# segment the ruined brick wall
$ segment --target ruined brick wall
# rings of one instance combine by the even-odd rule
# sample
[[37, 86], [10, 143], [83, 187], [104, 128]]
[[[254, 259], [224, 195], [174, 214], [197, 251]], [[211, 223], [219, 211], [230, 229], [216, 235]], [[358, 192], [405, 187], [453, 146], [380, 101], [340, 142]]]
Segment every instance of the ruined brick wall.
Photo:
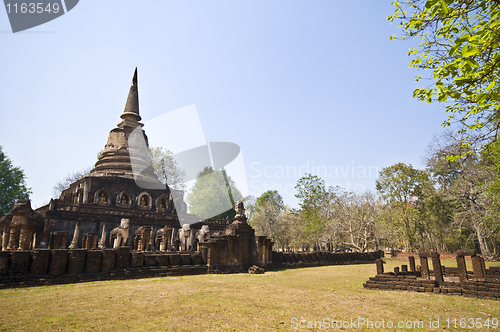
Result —
[[[485, 268], [483, 258], [472, 252], [473, 269], [472, 273], [467, 270], [464, 259], [464, 255], [457, 254], [457, 268], [451, 268], [445, 267], [440, 264], [439, 254], [432, 252], [431, 253], [423, 252], [419, 253], [421, 264], [420, 269], [415, 269], [414, 264], [414, 258], [410, 256], [410, 270], [409, 272], [406, 265], [394, 268], [394, 272], [384, 272], [383, 263], [380, 259], [376, 261], [377, 269], [377, 275], [370, 278], [362, 287], [371, 290], [398, 290], [458, 295], [475, 298], [482, 298], [494, 300], [500, 300], [500, 267]], [[432, 257], [434, 270], [429, 270], [427, 264], [427, 257]], [[411, 263], [413, 260], [413, 267]]]
[[0, 251], [0, 288], [47, 285], [102, 280], [140, 278], [157, 276], [203, 274], [207, 274], [207, 264], [200, 253], [158, 252], [131, 252], [127, 246], [115, 249], [94, 250], [80, 249], [39, 249], [23, 251]]
[[467, 280], [462, 283], [458, 282], [445, 282], [440, 286], [435, 280], [429, 279], [421, 279], [418, 275], [404, 274], [384, 273], [370, 278], [363, 286], [367, 289], [390, 290], [400, 290], [435, 293], [458, 295], [462, 295], [466, 297], [491, 299], [494, 300], [500, 300], [500, 279], [491, 277], [486, 278], [482, 280]]
[[[225, 245], [225, 250], [219, 250], [219, 243], [205, 243], [210, 247], [200, 252], [152, 252], [130, 251], [130, 247], [122, 247], [115, 249], [92, 250], [88, 249], [40, 249], [21, 251], [0, 251], [0, 288], [47, 285], [55, 284], [118, 279], [140, 278], [157, 276], [203, 274], [211, 272], [245, 272], [240, 269], [235, 269], [234, 260]], [[332, 265], [370, 263], [381, 257], [384, 252], [354, 253], [308, 252], [296, 253], [267, 251], [261, 253], [261, 261], [268, 262], [267, 268], [294, 268]], [[272, 248], [270, 242], [266, 249]]]
[[372, 263], [384, 256], [383, 251], [367, 252], [337, 253], [324, 251], [308, 252], [278, 252], [274, 251], [272, 254], [272, 266], [276, 268], [295, 268], [310, 267], [330, 265], [359, 264]]

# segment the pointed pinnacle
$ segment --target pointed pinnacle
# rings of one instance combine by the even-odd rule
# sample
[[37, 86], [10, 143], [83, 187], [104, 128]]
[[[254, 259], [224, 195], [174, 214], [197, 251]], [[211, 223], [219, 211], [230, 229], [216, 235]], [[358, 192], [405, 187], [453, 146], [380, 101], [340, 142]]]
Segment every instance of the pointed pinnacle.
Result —
[[141, 120], [139, 113], [139, 106], [137, 80], [137, 69], [136, 67], [134, 74], [132, 82], [127, 99], [124, 111], [120, 117], [125, 120], [126, 119], [136, 122]]
[[138, 82], [137, 79], [137, 68], [136, 66], [132, 82], [132, 85], [136, 85], [136, 87]]

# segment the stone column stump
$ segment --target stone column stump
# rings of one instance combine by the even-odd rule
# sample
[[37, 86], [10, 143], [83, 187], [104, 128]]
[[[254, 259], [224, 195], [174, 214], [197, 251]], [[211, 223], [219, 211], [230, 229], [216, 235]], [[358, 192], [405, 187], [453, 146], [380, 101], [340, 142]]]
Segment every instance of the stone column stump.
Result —
[[68, 273], [69, 274], [79, 274], [83, 273], [85, 269], [86, 249], [70, 249], [69, 252]]
[[130, 267], [132, 267], [132, 268], [144, 266], [144, 259], [145, 255], [144, 252], [137, 252], [135, 251], [130, 253]]
[[49, 267], [51, 252], [50, 250], [46, 249], [38, 249], [32, 251], [32, 261], [30, 269], [30, 274], [36, 275], [38, 276], [47, 274]]
[[51, 255], [48, 274], [56, 276], [66, 274], [69, 255], [69, 250], [67, 249], [54, 249], [52, 250], [51, 251]]
[[124, 246], [113, 249], [116, 250], [116, 254], [115, 269], [125, 269], [129, 267], [129, 258], [130, 248], [125, 246]]
[[414, 256], [410, 256], [408, 257], [409, 261], [409, 265], [410, 269], [411, 272], [415, 272], [416, 271], [415, 264], [415, 258]]
[[8, 266], [10, 254], [8, 251], [0, 251], [0, 276], [7, 275], [8, 271]]
[[100, 270], [101, 262], [102, 258], [102, 254], [101, 250], [88, 250], [87, 252], [84, 272], [87, 273], [98, 273]]
[[102, 251], [102, 255], [101, 266], [100, 270], [104, 272], [113, 270], [115, 267], [116, 255], [116, 251], [113, 249], [103, 249]]

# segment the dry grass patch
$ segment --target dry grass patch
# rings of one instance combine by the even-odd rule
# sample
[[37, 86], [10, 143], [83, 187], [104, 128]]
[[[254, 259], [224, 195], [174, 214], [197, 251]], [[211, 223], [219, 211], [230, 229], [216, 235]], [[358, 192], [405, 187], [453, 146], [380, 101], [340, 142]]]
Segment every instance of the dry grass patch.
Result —
[[[429, 320], [440, 318], [442, 325], [445, 318], [500, 318], [500, 302], [434, 294], [407, 292], [366, 290], [361, 286], [369, 277], [375, 275], [375, 264], [366, 265], [332, 266], [271, 272], [261, 275], [238, 274], [228, 275], [206, 275], [87, 283], [44, 287], [0, 290], [0, 330], [7, 331], [262, 331], [291, 331], [291, 319], [313, 321], [328, 318], [344, 321], [360, 317], [375, 320], [423, 320], [427, 327]], [[395, 265], [407, 264], [405, 260], [387, 259], [386, 271], [391, 271]], [[443, 261], [446, 266], [453, 266], [452, 261]]]

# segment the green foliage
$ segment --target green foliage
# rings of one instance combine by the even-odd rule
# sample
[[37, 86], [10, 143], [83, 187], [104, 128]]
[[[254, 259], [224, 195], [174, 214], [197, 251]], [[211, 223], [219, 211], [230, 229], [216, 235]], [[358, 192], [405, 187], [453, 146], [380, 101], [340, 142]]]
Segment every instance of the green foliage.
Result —
[[325, 220], [321, 216], [321, 209], [328, 197], [328, 193], [323, 179], [315, 175], [307, 174], [299, 179], [295, 188], [298, 192], [295, 196], [301, 200], [300, 204], [301, 208], [299, 215], [304, 224], [301, 234], [302, 236], [302, 240], [306, 243], [314, 243], [318, 245], [325, 226]]
[[173, 153], [169, 150], [161, 147], [149, 147], [149, 154], [151, 158], [155, 174], [157, 175], [160, 181], [168, 185], [171, 189], [184, 190], [185, 188], [185, 175], [184, 171], [179, 168], [177, 164], [173, 157]]
[[[477, 241], [482, 254], [487, 257], [491, 256], [491, 241], [498, 230], [498, 210], [499, 202], [498, 195], [491, 195], [490, 189], [496, 177], [493, 165], [493, 160], [488, 154], [488, 150], [482, 153], [467, 154], [451, 161], [446, 156], [453, 155], [460, 155], [464, 148], [461, 144], [462, 138], [449, 133], [443, 135], [438, 143], [433, 144], [430, 149], [430, 155], [427, 161], [427, 168], [433, 175], [439, 185], [438, 193], [452, 206], [454, 229], [459, 230], [466, 228], [470, 230], [470, 241]], [[461, 231], [461, 235], [467, 233]]]
[[25, 175], [22, 169], [13, 166], [11, 160], [3, 153], [1, 145], [0, 147], [0, 216], [2, 216], [9, 213], [17, 200], [24, 199], [28, 199], [31, 192], [31, 188], [26, 188]]
[[430, 184], [429, 174], [427, 172], [413, 168], [411, 165], [407, 165], [403, 163], [398, 163], [392, 166], [384, 168], [380, 171], [378, 179], [376, 181], [376, 189], [384, 200], [388, 203], [396, 203], [407, 204], [413, 201], [422, 195], [424, 188]]
[[261, 207], [270, 206], [271, 206], [277, 211], [283, 210], [284, 206], [283, 199], [277, 190], [269, 190], [260, 195], [256, 200], [257, 211], [259, 211]]
[[[496, 140], [500, 123], [499, 109], [500, 103], [500, 2], [496, 0], [411, 0], [392, 2], [395, 7], [394, 15], [387, 18], [392, 23], [395, 19], [403, 29], [402, 39], [417, 38], [421, 40], [418, 49], [409, 48], [408, 55], [412, 57], [409, 67], [429, 71], [433, 85], [414, 90], [414, 96], [422, 101], [431, 102], [435, 100], [445, 103], [449, 118], [442, 124], [446, 127], [456, 120], [461, 124], [461, 132], [472, 130], [479, 132], [479, 137], [487, 142]], [[468, 138], [463, 141], [464, 147], [468, 147]], [[390, 39], [398, 39], [393, 35]], [[415, 80], [420, 80], [421, 74]]]
[[218, 170], [214, 171], [211, 167], [206, 167], [203, 171], [199, 173], [194, 185], [187, 194], [186, 199], [189, 209], [189, 213], [193, 213], [203, 218], [224, 218], [228, 217], [232, 220], [235, 215], [234, 206], [236, 202], [243, 200], [243, 196], [236, 186], [234, 181], [226, 174], [225, 170]]
[[[448, 251], [451, 249], [456, 250], [460, 245], [454, 244], [453, 239], [457, 235], [453, 228], [454, 214], [456, 205], [450, 200], [439, 190], [437, 190], [433, 187], [429, 187], [422, 199], [422, 203], [418, 206], [421, 219], [419, 233], [424, 244], [421, 246], [430, 248], [436, 251]], [[456, 243], [462, 244], [465, 243], [460, 241]]]
[[277, 190], [268, 190], [256, 199], [255, 203], [252, 207], [252, 216], [249, 220], [250, 225], [256, 229], [256, 235], [265, 235], [272, 239], [277, 247], [284, 247], [288, 242], [287, 226], [283, 217], [286, 210], [282, 197]]
[[419, 214], [421, 212], [415, 207], [420, 203], [419, 198], [422, 198], [423, 190], [431, 184], [429, 176], [427, 172], [413, 168], [411, 165], [407, 165], [403, 163], [398, 163], [392, 166], [384, 168], [379, 172], [379, 177], [376, 181], [376, 188], [381, 197], [390, 209], [386, 209], [386, 215], [385, 219], [389, 227], [393, 227], [398, 231], [397, 233], [403, 243], [412, 251], [415, 247], [417, 233], [422, 226]]
[[324, 180], [317, 176], [311, 174], [307, 174], [298, 180], [297, 184], [295, 188], [297, 191], [296, 197], [301, 199], [300, 206], [305, 209], [310, 208], [316, 208], [320, 206], [323, 201], [327, 198], [327, 192]]

